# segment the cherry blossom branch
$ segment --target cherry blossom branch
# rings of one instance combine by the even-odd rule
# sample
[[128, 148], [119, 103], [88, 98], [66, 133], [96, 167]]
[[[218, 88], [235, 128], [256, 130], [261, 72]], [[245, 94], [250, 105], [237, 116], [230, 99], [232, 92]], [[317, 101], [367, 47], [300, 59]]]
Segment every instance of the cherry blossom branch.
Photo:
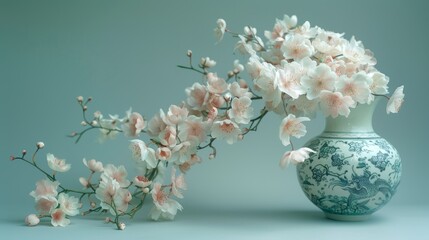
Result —
[[262, 120], [269, 111], [265, 108], [261, 110], [261, 114], [257, 117], [250, 120], [250, 125], [246, 132], [243, 133], [243, 135], [245, 135], [252, 131], [257, 131], [257, 129]]
[[[49, 180], [53, 182], [57, 180], [56, 179], [55, 174], [52, 174], [52, 175], [48, 173], [44, 170], [38, 166], [34, 158], [35, 156], [33, 153], [33, 160], [32, 162], [24, 158], [24, 156], [20, 157], [14, 157], [14, 160], [21, 160], [34, 167], [46, 176]], [[58, 193], [60, 193], [64, 192], [65, 193], [71, 192], [72, 193], [82, 194], [83, 196], [87, 194], [95, 194], [95, 190], [94, 190], [91, 192], [87, 192], [76, 190], [66, 188], [60, 184], [58, 187], [62, 190]], [[35, 153], [38, 151], [37, 149]]]
[[177, 66], [177, 67], [190, 70], [197, 72], [204, 75], [207, 75], [207, 72], [202, 71], [197, 69], [192, 66], [186, 67], [188, 66], [178, 65]]

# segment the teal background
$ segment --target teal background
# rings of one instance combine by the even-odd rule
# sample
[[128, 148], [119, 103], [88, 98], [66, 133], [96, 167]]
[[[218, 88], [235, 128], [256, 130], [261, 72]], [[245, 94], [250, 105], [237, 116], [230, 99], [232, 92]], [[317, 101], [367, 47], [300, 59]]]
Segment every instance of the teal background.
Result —
[[[389, 205], [375, 215], [397, 217], [396, 210], [402, 207], [416, 206], [428, 210], [429, 189], [426, 185], [429, 162], [426, 156], [428, 127], [427, 100], [426, 94], [429, 84], [427, 72], [429, 5], [426, 1], [235, 1], [53, 1], [0, 0], [0, 122], [3, 130], [0, 138], [1, 190], [2, 221], [0, 227], [20, 227], [25, 216], [33, 211], [33, 199], [27, 194], [34, 189], [34, 183], [43, 176], [22, 162], [9, 162], [9, 154], [19, 154], [24, 147], [31, 153], [37, 141], [44, 141], [46, 145], [38, 158], [42, 162], [49, 151], [73, 164], [71, 171], [58, 177], [66, 185], [80, 188], [77, 178], [88, 174], [82, 162], [84, 157], [128, 166], [130, 177], [134, 175], [128, 147], [128, 139], [122, 136], [102, 144], [97, 143], [98, 133], [89, 133], [78, 145], [65, 136], [72, 131], [80, 129], [81, 113], [75, 99], [78, 95], [94, 97], [94, 101], [89, 106], [89, 113], [99, 109], [106, 115], [116, 113], [123, 115], [130, 106], [148, 119], [161, 108], [167, 109], [170, 104], [177, 104], [186, 98], [184, 89], [201, 78], [195, 73], [177, 68], [176, 64], [187, 64], [186, 51], [191, 48], [197, 61], [206, 55], [217, 61], [216, 72], [223, 76], [231, 67], [234, 59], [245, 59], [232, 53], [236, 40], [228, 36], [216, 46], [212, 31], [218, 18], [225, 18], [229, 29], [241, 32], [244, 25], [253, 25], [262, 37], [264, 30], [271, 30], [276, 18], [296, 14], [301, 25], [306, 20], [327, 30], [344, 33], [348, 40], [353, 34], [374, 52], [378, 61], [377, 68], [390, 77], [390, 90], [405, 84], [406, 101], [399, 114], [385, 115], [385, 101], [380, 102], [374, 117], [374, 129], [397, 148], [403, 160], [402, 183]], [[300, 190], [294, 166], [282, 171], [277, 164], [285, 150], [278, 138], [279, 117], [272, 115], [263, 120], [257, 133], [247, 135], [245, 141], [232, 145], [217, 143], [219, 156], [214, 160], [207, 160], [208, 152], [201, 153], [204, 163], [195, 166], [187, 175], [188, 187], [183, 200], [184, 212], [178, 214], [178, 224], [189, 223], [181, 219], [201, 221], [205, 219], [235, 224], [231, 219], [235, 213], [243, 217], [236, 220], [240, 222], [252, 219], [251, 227], [267, 220], [290, 223], [297, 219], [301, 224], [312, 223], [327, 227], [320, 230], [329, 232], [330, 227]], [[323, 130], [324, 120], [320, 115], [308, 125], [309, 134], [295, 143], [300, 145]], [[23, 234], [48, 229], [43, 227], [39, 230], [16, 228]], [[200, 222], [200, 230], [204, 232], [205, 225]], [[217, 216], [220, 211], [225, 218]], [[272, 209], [281, 209], [274, 214]], [[224, 209], [236, 209], [229, 212]], [[167, 223], [174, 228], [174, 223]]]

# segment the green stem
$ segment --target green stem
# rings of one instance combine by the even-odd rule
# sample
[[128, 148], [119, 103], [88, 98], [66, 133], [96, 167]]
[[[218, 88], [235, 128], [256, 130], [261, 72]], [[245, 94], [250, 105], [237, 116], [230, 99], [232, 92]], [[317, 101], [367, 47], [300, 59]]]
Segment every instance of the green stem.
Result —
[[178, 65], [176, 66], [183, 69], [186, 69], [198, 72], [199, 73], [205, 75], [207, 75], [207, 73], [203, 71], [197, 69], [192, 66], [186, 67], [188, 66]]

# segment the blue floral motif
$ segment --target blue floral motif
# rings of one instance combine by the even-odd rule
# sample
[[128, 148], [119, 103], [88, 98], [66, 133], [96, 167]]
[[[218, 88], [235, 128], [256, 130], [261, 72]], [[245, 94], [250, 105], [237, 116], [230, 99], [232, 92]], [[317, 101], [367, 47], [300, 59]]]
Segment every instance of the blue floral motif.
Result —
[[362, 157], [360, 158], [358, 158], [358, 163], [357, 168], [366, 168], [367, 166], [366, 160], [367, 160], [366, 158]]
[[384, 171], [386, 168], [386, 167], [388, 164], [387, 157], [388, 159], [388, 154], [384, 153], [383, 153], [380, 151], [379, 151], [376, 156], [371, 157], [369, 160], [376, 168], [380, 169], [380, 171]]
[[316, 182], [320, 183], [325, 175], [327, 175], [327, 171], [326, 167], [325, 167], [318, 165], [312, 169], [312, 177]]
[[[333, 167], [337, 167], [338, 170], [341, 170], [343, 165], [345, 165], [349, 163], [346, 161], [345, 160], [350, 157], [348, 157], [346, 158], [337, 153], [336, 153], [331, 156], [331, 162], [333, 163], [331, 163]], [[353, 156], [352, 154], [351, 158]]]
[[318, 152], [310, 156], [309, 160], [297, 166], [300, 183], [307, 197], [317, 206], [327, 213], [343, 215], [367, 215], [376, 211], [387, 203], [396, 191], [396, 189], [399, 184], [401, 172], [401, 161], [395, 149], [385, 140], [381, 138], [377, 139], [373, 137], [367, 139], [363, 138], [340, 138], [336, 139], [329, 137], [322, 137], [311, 140], [307, 146]]
[[321, 158], [325, 158], [329, 157], [330, 154], [334, 154], [338, 148], [333, 146], [329, 146], [328, 143], [328, 141], [326, 141], [322, 146], [319, 151], [319, 157], [318, 155], [319, 160]]
[[360, 141], [360, 142], [355, 141], [351, 141], [347, 143], [349, 146], [349, 151], [354, 152], [360, 153], [364, 150], [363, 149], [365, 146], [364, 142]]

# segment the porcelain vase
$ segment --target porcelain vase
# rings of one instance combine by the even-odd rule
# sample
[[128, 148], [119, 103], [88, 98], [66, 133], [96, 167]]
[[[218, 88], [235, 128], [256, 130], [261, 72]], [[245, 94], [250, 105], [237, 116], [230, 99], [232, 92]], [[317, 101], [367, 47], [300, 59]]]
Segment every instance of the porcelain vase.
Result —
[[401, 160], [396, 149], [388, 142], [374, 132], [372, 122], [373, 114], [377, 100], [370, 104], [361, 104], [352, 109], [348, 117], [340, 116], [336, 118], [328, 117], [324, 131], [318, 136], [309, 141], [306, 146], [316, 151], [310, 158], [297, 166], [298, 179], [301, 187], [308, 199], [323, 211], [328, 218], [336, 220], [349, 221], [358, 221], [367, 219], [370, 215], [384, 206], [394, 195], [400, 182], [401, 172]]

